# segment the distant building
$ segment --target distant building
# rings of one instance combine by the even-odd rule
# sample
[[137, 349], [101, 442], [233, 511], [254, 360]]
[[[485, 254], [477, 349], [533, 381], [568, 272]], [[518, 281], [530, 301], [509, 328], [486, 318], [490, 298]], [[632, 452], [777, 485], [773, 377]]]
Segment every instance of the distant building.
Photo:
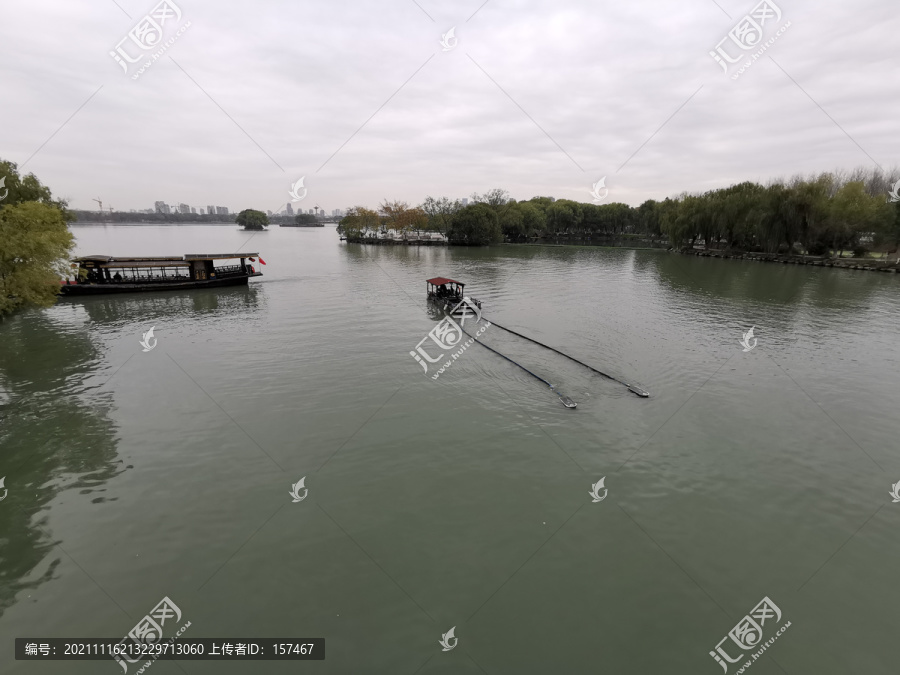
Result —
[[291, 203], [287, 203], [286, 207], [286, 211], [287, 215], [294, 215], [293, 209]]
[[271, 210], [267, 210], [267, 214], [269, 217], [273, 216], [273, 212]]
[[197, 209], [195, 207], [191, 207], [190, 212], [193, 214], [197, 214]]
[[216, 213], [215, 206], [209, 205], [207, 207], [207, 214], [213, 215]]
[[201, 207], [199, 210], [200, 215], [205, 215], [205, 209]]
[[314, 209], [310, 208], [308, 211], [309, 214], [314, 215], [315, 213]]
[[464, 207], [468, 205], [468, 198], [463, 198], [462, 201], [462, 206]]
[[215, 207], [216, 211], [216, 215], [228, 215], [229, 213], [228, 208], [226, 207], [217, 206]]
[[171, 211], [169, 206], [165, 202], [161, 201], [155, 201], [154, 205], [155, 213], [166, 214], [170, 214]]
[[184, 214], [189, 214], [190, 212], [190, 206], [186, 204], [182, 203], [179, 203], [177, 209], [179, 213]]

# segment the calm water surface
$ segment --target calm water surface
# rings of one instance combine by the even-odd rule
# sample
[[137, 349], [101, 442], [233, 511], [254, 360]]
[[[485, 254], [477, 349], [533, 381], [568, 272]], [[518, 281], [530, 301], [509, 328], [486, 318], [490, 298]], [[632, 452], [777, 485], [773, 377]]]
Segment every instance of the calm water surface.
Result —
[[[763, 625], [764, 642], [789, 621], [791, 625], [752, 666], [753, 674], [896, 674], [900, 598], [900, 507], [888, 494], [900, 478], [900, 353], [897, 325], [899, 279], [893, 275], [691, 258], [655, 251], [509, 246], [484, 249], [369, 247], [339, 243], [334, 229], [277, 228], [253, 235], [230, 226], [76, 226], [78, 254], [159, 255], [241, 250], [262, 252], [264, 276], [241, 288], [63, 300], [50, 310], [22, 312], [0, 323], [0, 473], [9, 495], [0, 503], [0, 667], [2, 673], [122, 673], [113, 661], [26, 663], [13, 660], [13, 637], [120, 637], [167, 595], [192, 624], [183, 637], [325, 637], [327, 657], [323, 662], [155, 662], [152, 673], [674, 673], [715, 675], [724, 671], [708, 653], [767, 595], [784, 615]], [[491, 326], [481, 340], [545, 378], [579, 405], [569, 411], [547, 387], [486, 349], [473, 345], [435, 382], [408, 354], [438, 321], [425, 304], [425, 279], [437, 274], [461, 279], [492, 319], [651, 391], [649, 400], [533, 344]], [[728, 638], [722, 647], [741, 664], [752, 657]], [[745, 353], [738, 341], [753, 325], [759, 346]], [[159, 345], [144, 353], [138, 341], [152, 325]], [[605, 475], [606, 499], [593, 503], [590, 487]], [[443, 653], [439, 639], [454, 626], [457, 648]], [[294, 504], [290, 487], [304, 477], [308, 496]]]

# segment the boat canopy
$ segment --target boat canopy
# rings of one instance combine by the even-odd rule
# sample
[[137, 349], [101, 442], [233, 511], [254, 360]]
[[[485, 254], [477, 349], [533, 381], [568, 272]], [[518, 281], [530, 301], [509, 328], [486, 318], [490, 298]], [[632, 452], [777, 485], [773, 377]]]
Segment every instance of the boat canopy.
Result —
[[427, 296], [435, 300], [442, 299], [462, 299], [464, 291], [464, 284], [460, 282], [447, 278], [441, 277], [436, 277], [426, 281]]
[[215, 260], [258, 257], [258, 253], [228, 253], [224, 254], [187, 254], [183, 256], [170, 256], [152, 257], [148, 256], [134, 257], [115, 257], [100, 255], [92, 255], [75, 258], [71, 262], [81, 264], [88, 263], [90, 267], [119, 268], [148, 267], [188, 267], [191, 261]]
[[258, 257], [258, 253], [255, 252], [251, 253], [232, 253], [210, 254], [184, 254], [184, 260], [215, 260], [224, 259], [243, 258]]
[[465, 285], [461, 282], [456, 281], [448, 278], [437, 277], [432, 279], [427, 280], [427, 283], [437, 286], [448, 284], [456, 284], [461, 287]]

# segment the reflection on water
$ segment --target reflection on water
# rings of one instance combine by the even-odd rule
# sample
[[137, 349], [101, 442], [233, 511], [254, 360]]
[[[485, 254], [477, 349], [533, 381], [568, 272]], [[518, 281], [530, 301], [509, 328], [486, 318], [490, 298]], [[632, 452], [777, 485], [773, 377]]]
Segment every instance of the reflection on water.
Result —
[[429, 318], [433, 321], [439, 321], [445, 318], [446, 314], [441, 306], [427, 300], [424, 304], [425, 310]]
[[[896, 276], [695, 258], [655, 251], [511, 246], [477, 248], [339, 245], [333, 231], [302, 232], [278, 227], [248, 244], [246, 232], [187, 227], [83, 228], [78, 234], [82, 252], [228, 250], [268, 243], [266, 276], [249, 287], [67, 299], [51, 310], [22, 313], [0, 323], [0, 468], [11, 494], [0, 506], [0, 608], [11, 627], [39, 636], [49, 614], [61, 631], [131, 626], [68, 561], [54, 569], [63, 547], [123, 608], [143, 612], [168, 593], [177, 601], [215, 576], [195, 597], [184, 601], [206, 634], [323, 635], [353, 649], [334, 649], [329, 672], [413, 672], [426, 661], [423, 616], [409, 598], [441, 615], [438, 636], [466, 616], [487, 658], [525, 672], [583, 672], [596, 662], [597, 621], [608, 635], [603, 662], [615, 672], [704, 672], [710, 640], [722, 636], [721, 606], [738, 617], [768, 592], [809, 628], [786, 643], [805, 659], [816, 657], [815, 636], [833, 631], [816, 606], [840, 597], [847, 660], [870, 659], [869, 670], [818, 663], [809, 673], [889, 672], [889, 635], [873, 647], [868, 635], [890, 626], [898, 602], [890, 577], [899, 547], [883, 504], [894, 481], [864, 454], [895, 472], [898, 347], [894, 317]], [[425, 299], [425, 280], [439, 275], [462, 280], [490, 319], [653, 392], [651, 399], [637, 399], [623, 387], [521, 337], [492, 328], [483, 342], [574, 396], [580, 406], [567, 411], [546, 387], [487, 349], [474, 348], [435, 383], [408, 354], [444, 314]], [[288, 490], [305, 475], [311, 498], [292, 510]], [[610, 497], [593, 510], [588, 490], [606, 474]], [[145, 355], [137, 341], [154, 324], [161, 346]], [[738, 340], [754, 324], [760, 346], [745, 354]], [[560, 646], [551, 656], [528, 648], [538, 638]], [[85, 601], [98, 606], [88, 624]], [[120, 497], [105, 508], [91, 501]]]
[[48, 559], [55, 544], [41, 526], [45, 523], [49, 505], [63, 489], [78, 489], [82, 494], [99, 493], [94, 502], [103, 501], [104, 484], [125, 468], [117, 461], [117, 429], [107, 415], [111, 406], [110, 395], [99, 388], [102, 381], [96, 371], [101, 355], [86, 327], [54, 323], [45, 312], [31, 311], [5, 319], [2, 326], [3, 348], [0, 352], [0, 399], [3, 403], [0, 427], [3, 472], [9, 492], [0, 511], [0, 530], [2, 537], [0, 548], [0, 614], [13, 604], [16, 594], [51, 579], [61, 558]]
[[157, 319], [214, 313], [218, 316], [241, 315], [259, 310], [263, 296], [256, 284], [214, 289], [200, 289], [185, 291], [103, 295], [94, 297], [77, 296], [60, 300], [62, 305], [77, 305], [83, 307], [91, 321], [107, 324], [142, 322], [149, 318]]
[[738, 304], [757, 302], [779, 307], [801, 304], [809, 304], [818, 308], [835, 308], [866, 302], [897, 280], [886, 275], [853, 273], [845, 270], [822, 269], [799, 265], [782, 265], [771, 263], [713, 260], [670, 253], [642, 258], [641, 269], [657, 274], [658, 280], [673, 290], [685, 291], [709, 301], [725, 300]]

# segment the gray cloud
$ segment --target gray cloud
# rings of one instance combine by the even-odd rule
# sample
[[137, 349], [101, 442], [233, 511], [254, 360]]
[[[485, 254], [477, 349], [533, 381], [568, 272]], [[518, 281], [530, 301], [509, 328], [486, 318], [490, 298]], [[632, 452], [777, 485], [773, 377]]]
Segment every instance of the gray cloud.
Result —
[[[108, 53], [155, 3], [131, 0], [92, 3], [10, 3], [0, 26], [0, 82], [5, 100], [0, 112], [1, 156], [21, 164], [45, 144], [24, 166], [78, 208], [93, 208], [93, 196], [122, 210], [149, 208], [154, 200], [273, 209], [289, 200], [289, 185], [305, 174], [308, 196], [299, 206], [337, 208], [395, 198], [417, 203], [428, 194], [460, 196], [501, 186], [520, 199], [540, 194], [589, 201], [591, 184], [606, 175], [610, 198], [636, 205], [646, 199], [709, 189], [744, 180], [862, 165], [896, 166], [900, 148], [896, 119], [900, 96], [894, 38], [900, 26], [895, 5], [874, 0], [824, 5], [805, 0], [778, 3], [791, 27], [738, 81], [727, 78], [708, 53], [755, 3], [736, 0], [620, 3], [484, 0], [460, 2], [314, 2], [216, 3], [205, 0], [176, 0], [191, 27], [135, 82], [125, 75]], [[440, 36], [455, 25], [456, 48], [442, 52]]]

